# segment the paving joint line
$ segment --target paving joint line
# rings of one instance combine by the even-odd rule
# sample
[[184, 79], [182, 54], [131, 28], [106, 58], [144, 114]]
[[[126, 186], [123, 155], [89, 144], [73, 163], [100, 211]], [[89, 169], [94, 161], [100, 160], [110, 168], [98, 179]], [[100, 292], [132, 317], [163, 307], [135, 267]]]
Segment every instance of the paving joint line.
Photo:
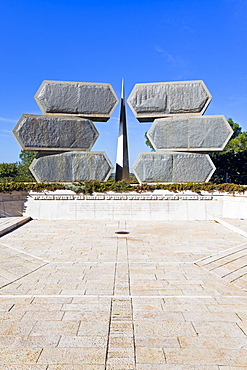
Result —
[[9, 313], [15, 305], [14, 303], [8, 310]]
[[[128, 264], [128, 262], [118, 261], [82, 261], [84, 262], [78, 261], [57, 261], [59, 262], [53, 261], [48, 261], [50, 265], [51, 264], [95, 264]], [[154, 261], [146, 261], [138, 262], [132, 261], [134, 262], [129, 261], [129, 264], [154, 264], [159, 265], [182, 264], [193, 264], [196, 262], [192, 261], [181, 261], [175, 262], [177, 261], [166, 262], [158, 261], [160, 262]]]
[[[109, 353], [109, 349], [111, 330], [112, 318], [112, 314], [113, 298], [111, 298], [110, 307], [109, 321], [108, 332], [107, 342], [106, 349], [105, 363], [105, 367], [104, 370], [106, 370], [107, 366], [108, 357]], [[118, 262], [115, 262], [114, 274], [113, 289], [113, 295], [114, 295], [116, 284], [117, 263]], [[116, 254], [116, 261], [118, 258], [118, 251], [119, 247], [118, 243], [118, 239], [117, 237]], [[120, 220], [118, 223], [118, 230], [120, 226]]]
[[10, 246], [5, 244], [1, 242], [0, 241], [0, 245], [1, 245], [5, 247], [18, 252], [29, 256], [42, 261], [48, 263], [50, 263], [50, 261], [44, 259], [36, 256], [32, 254], [26, 252]]
[[110, 331], [112, 319], [112, 307], [113, 299], [111, 299], [110, 310], [109, 320], [108, 333], [106, 349], [105, 361], [104, 366], [104, 370], [108, 369], [107, 368], [108, 355], [109, 351], [110, 335]]
[[0, 287], [0, 290], [5, 287], [14, 283], [31, 274], [42, 268], [48, 264], [48, 263], [43, 264], [45, 265], [40, 266], [37, 268], [31, 271], [26, 274], [21, 276], [14, 280], [5, 284]]
[[96, 298], [119, 299], [124, 299], [128, 300], [138, 298], [147, 299], [167, 299], [171, 298], [186, 299], [206, 299], [229, 298], [247, 298], [247, 291], [245, 295], [210, 295], [206, 296], [200, 295], [159, 295], [160, 296], [154, 295], [130, 295], [132, 296], [126, 295], [81, 295], [83, 294], [78, 295], [74, 294], [62, 295], [56, 295], [26, 294], [0, 294], [0, 298], [56, 298], [93, 298], [98, 299]]
[[[62, 335], [60, 335], [58, 341], [56, 345], [56, 347], [58, 347], [60, 342], [62, 338]], [[64, 313], [65, 313], [65, 312], [64, 311]], [[64, 316], [64, 315], [63, 314], [63, 316]]]
[[163, 357], [164, 356], [165, 362], [167, 365], [167, 359], [165, 354], [165, 350], [162, 346]]
[[[238, 271], [246, 267], [247, 267], [247, 264], [234, 270], [230, 272], [229, 272], [226, 274], [220, 277], [223, 278], [232, 274], [233, 273]], [[237, 280], [237, 278], [233, 280], [231, 281]]]
[[[133, 306], [133, 301], [134, 300], [130, 299], [131, 311], [132, 330], [133, 340], [134, 358], [134, 362], [136, 368], [137, 363], [136, 348], [135, 331], [134, 323]], [[127, 263], [128, 275], [129, 293], [130, 297], [131, 295], [131, 289], [130, 272], [129, 254], [128, 241], [128, 240], [126, 237], [125, 241], [126, 245], [127, 259], [128, 265]]]
[[237, 322], [235, 323], [238, 327], [243, 333], [246, 337], [247, 335], [247, 333], [243, 330], [245, 329], [243, 329], [239, 326]]
[[36, 361], [36, 365], [37, 364], [39, 360], [44, 349], [45, 348], [41, 348], [41, 350]]
[[[235, 281], [241, 279], [242, 277], [247, 275], [247, 273], [245, 273], [236, 278], [230, 281], [230, 283], [234, 283]], [[246, 289], [245, 285], [243, 288], [240, 289]]]
[[[110, 309], [109, 320], [108, 333], [106, 349], [105, 361], [104, 366], [104, 370], [106, 370], [107, 369], [107, 365], [109, 350], [110, 337], [112, 318], [112, 312], [113, 298], [111, 298]], [[113, 297], [114, 295], [115, 290], [116, 282], [117, 263], [117, 262], [115, 262], [114, 276], [113, 287]], [[119, 249], [118, 243], [118, 239], [117, 237], [116, 254], [116, 261], [118, 258], [118, 247]], [[120, 223], [119, 221], [118, 224], [118, 228], [119, 230]]]

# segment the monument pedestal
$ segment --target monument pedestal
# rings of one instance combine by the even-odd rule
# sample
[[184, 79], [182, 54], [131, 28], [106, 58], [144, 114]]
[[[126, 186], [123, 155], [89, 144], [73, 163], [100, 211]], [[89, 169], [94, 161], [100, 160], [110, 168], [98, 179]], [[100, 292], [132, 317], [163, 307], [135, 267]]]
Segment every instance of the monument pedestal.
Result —
[[213, 220], [217, 217], [243, 218], [247, 219], [247, 195], [213, 195], [209, 194], [201, 195], [189, 192], [179, 193], [170, 193], [163, 191], [139, 194], [135, 193], [110, 193], [87, 195], [77, 195], [70, 191], [58, 190], [54, 192], [38, 193], [30, 193], [25, 204], [25, 208], [24, 215], [32, 217], [34, 219], [59, 220], [129, 220], [141, 221], [146, 220], [169, 221], [174, 220], [178, 221]]

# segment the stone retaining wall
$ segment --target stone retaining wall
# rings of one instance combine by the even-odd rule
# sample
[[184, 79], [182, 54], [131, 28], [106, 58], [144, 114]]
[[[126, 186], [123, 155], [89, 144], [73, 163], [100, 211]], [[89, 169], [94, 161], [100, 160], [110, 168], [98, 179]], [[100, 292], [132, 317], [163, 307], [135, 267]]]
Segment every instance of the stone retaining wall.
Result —
[[13, 217], [22, 216], [24, 211], [25, 204], [27, 199], [27, 194], [25, 193], [15, 191], [11, 193], [0, 193], [0, 217]]

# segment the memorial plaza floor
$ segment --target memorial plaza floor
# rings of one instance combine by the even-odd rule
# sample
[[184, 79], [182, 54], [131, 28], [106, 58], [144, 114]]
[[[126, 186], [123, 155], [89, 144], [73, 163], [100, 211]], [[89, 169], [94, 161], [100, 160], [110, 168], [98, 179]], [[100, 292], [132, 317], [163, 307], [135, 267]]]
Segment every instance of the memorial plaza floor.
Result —
[[[151, 370], [193, 370], [220, 370], [247, 369], [247, 236], [247, 220], [225, 219], [226, 224], [238, 228], [233, 230], [216, 221], [158, 221], [152, 222], [138, 221], [49, 221], [33, 220], [2, 236], [0, 242], [0, 370]], [[0, 219], [0, 225], [8, 219]], [[243, 230], [242, 236], [237, 229]]]

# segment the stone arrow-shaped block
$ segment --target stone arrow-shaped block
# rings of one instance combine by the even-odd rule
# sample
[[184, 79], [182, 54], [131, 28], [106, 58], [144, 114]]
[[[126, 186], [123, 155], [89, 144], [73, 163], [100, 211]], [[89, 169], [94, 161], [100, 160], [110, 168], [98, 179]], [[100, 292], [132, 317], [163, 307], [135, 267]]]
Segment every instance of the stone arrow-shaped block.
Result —
[[90, 150], [99, 136], [98, 132], [94, 125], [90, 120], [77, 117], [53, 115], [52, 116], [42, 115], [31, 115], [23, 114], [14, 129], [13, 133], [23, 150], [30, 151], [48, 150], [49, 151], [53, 150], [57, 151], [80, 150]]
[[232, 135], [233, 131], [231, 127], [223, 115], [211, 116], [179, 116], [156, 119], [148, 131], [147, 135], [155, 150], [184, 151], [222, 151]]
[[150, 83], [136, 84], [133, 89], [127, 101], [137, 119], [141, 122], [151, 122], [156, 118], [160, 118], [166, 116], [178, 114], [193, 114], [202, 115], [206, 109], [212, 98], [212, 97], [204, 83], [204, 81], [197, 81], [170, 82], [154, 83]]
[[95, 83], [75, 82], [53, 81], [43, 81], [35, 96], [35, 99], [41, 110], [44, 114], [48, 113], [73, 114], [86, 118], [92, 119], [94, 121], [107, 121], [110, 117], [118, 102], [118, 99], [111, 85], [107, 83]]
[[68, 182], [92, 180], [104, 181], [108, 179], [113, 169], [113, 166], [104, 152], [80, 152], [69, 152], [54, 154], [49, 154], [39, 153], [32, 163], [30, 169], [37, 182]]
[[209, 180], [215, 170], [215, 167], [208, 154], [181, 153], [169, 152], [141, 152], [137, 158], [132, 168], [133, 172], [140, 183], [154, 183], [158, 182], [163, 183], [175, 183], [198, 182], [205, 182]]

